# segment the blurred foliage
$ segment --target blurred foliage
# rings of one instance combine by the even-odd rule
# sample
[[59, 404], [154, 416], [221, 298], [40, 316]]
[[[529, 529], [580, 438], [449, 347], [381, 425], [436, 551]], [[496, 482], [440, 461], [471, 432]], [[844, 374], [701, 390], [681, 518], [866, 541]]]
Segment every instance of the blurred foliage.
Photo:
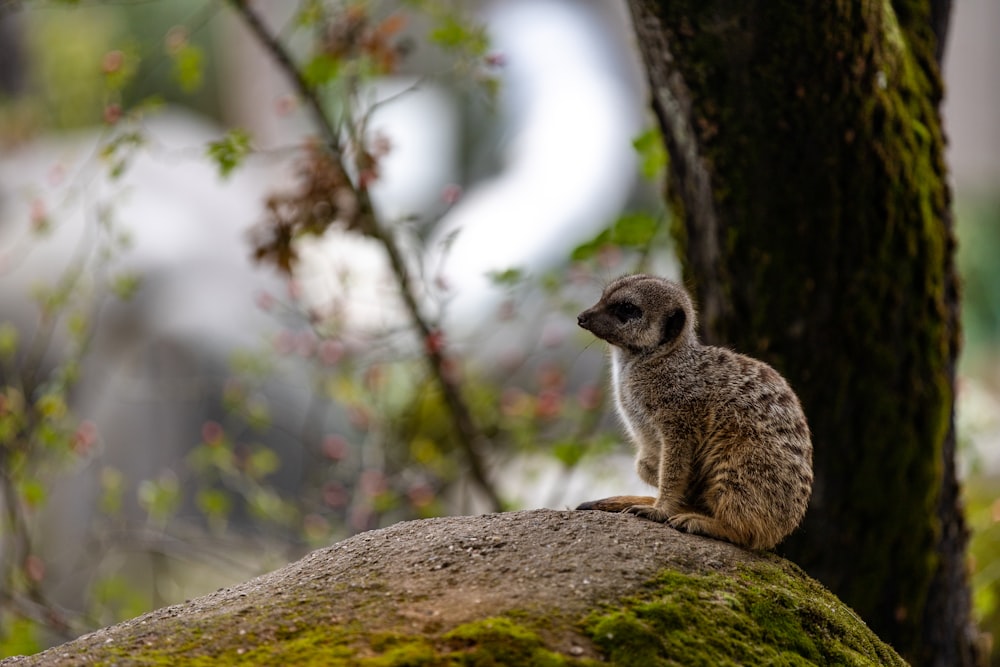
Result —
[[664, 146], [662, 136], [658, 127], [652, 126], [633, 140], [633, 146], [640, 158], [641, 172], [646, 179], [654, 180], [662, 178], [668, 164], [668, 155]]
[[224, 178], [230, 175], [241, 163], [251, 150], [251, 138], [248, 132], [240, 127], [230, 130], [220, 139], [209, 144], [207, 150], [207, 156], [218, 165], [220, 175]]
[[992, 636], [994, 645], [990, 657], [990, 665], [1000, 665], [1000, 657], [997, 653], [996, 638], [1000, 636], [1000, 492], [1000, 479], [994, 475], [975, 475], [966, 480], [965, 489], [967, 519], [972, 535], [969, 553], [972, 573], [973, 611], [982, 631]]
[[980, 375], [991, 357], [995, 360], [995, 352], [1000, 342], [1000, 264], [997, 260], [1000, 255], [1000, 197], [967, 194], [956, 199], [957, 232], [959, 239], [957, 261], [962, 277], [964, 346], [961, 367], [963, 374]]
[[22, 617], [16, 617], [4, 623], [4, 631], [0, 638], [0, 656], [30, 655], [44, 649], [43, 645], [39, 638], [39, 625], [30, 619]]
[[993, 637], [990, 665], [1000, 665], [1000, 516], [1000, 469], [991, 453], [996, 449], [1000, 432], [1000, 377], [996, 372], [1000, 342], [1000, 258], [1000, 198], [961, 192], [956, 204], [957, 233], [960, 241], [957, 260], [963, 282], [963, 323], [964, 345], [960, 363], [960, 376], [964, 378], [960, 385], [958, 433], [962, 459], [968, 471], [965, 477], [966, 512], [971, 533], [970, 550], [974, 611], [981, 628]]
[[[344, 303], [307, 303], [296, 281], [297, 246], [308, 236], [322, 236], [332, 227], [379, 241], [391, 252], [396, 235], [407, 235], [406, 221], [368, 220], [367, 187], [380, 178], [380, 163], [392, 143], [368, 132], [363, 93], [375, 78], [397, 72], [417, 45], [446, 53], [449, 68], [432, 76], [491, 100], [498, 91], [502, 54], [492, 54], [485, 30], [465, 16], [462, 2], [415, 0], [399, 3], [304, 0], [289, 22], [272, 36], [313, 98], [332, 134], [287, 150], [299, 164], [297, 188], [270, 194], [254, 244], [258, 259], [273, 263], [289, 275], [287, 295], [258, 294], [257, 305], [283, 327], [259, 348], [234, 353], [216, 414], [191, 434], [184, 457], [139, 480], [103, 455], [102, 424], [73, 415], [73, 395], [107, 302], [140, 297], [143, 275], [119, 266], [131, 243], [116, 219], [113, 199], [93, 203], [92, 233], [74, 260], [49, 282], [33, 288], [38, 318], [34, 331], [0, 321], [0, 641], [0, 655], [28, 653], [98, 625], [109, 624], [173, 600], [202, 571], [213, 586], [229, 577], [244, 578], [319, 545], [392, 522], [473, 507], [483, 489], [470, 482], [469, 470], [478, 456], [494, 469], [518, 457], [532, 457], [558, 467], [563, 479], [614, 450], [620, 440], [607, 432], [605, 383], [570, 377], [581, 339], [553, 326], [494, 368], [482, 368], [440, 327], [449, 292], [422, 266], [396, 289], [436, 301], [431, 315], [413, 308], [413, 330], [356, 333], [344, 318]], [[0, 121], [15, 106], [29, 109], [30, 123], [10, 125], [18, 135], [0, 134], [0, 141], [24, 141], [31, 133], [101, 125], [92, 159], [76, 178], [85, 183], [96, 175], [121, 187], [136, 158], [152, 147], [142, 121], [169, 103], [217, 115], [218, 47], [214, 17], [233, 8], [223, 3], [172, 0], [134, 3], [29, 3], [22, 18], [32, 81], [24, 99], [0, 106]], [[539, 324], [539, 313], [553, 313], [570, 323], [603, 276], [645, 265], [651, 246], [665, 244], [663, 214], [637, 210], [624, 214], [550, 273], [536, 277], [514, 266], [491, 276], [508, 297], [487, 324], [492, 341], [512, 341]], [[94, 555], [94, 571], [73, 574], [83, 602], [66, 608], [52, 596], [65, 582], [55, 581], [48, 566], [58, 558], [42, 535], [42, 517], [59, 476], [86, 469], [96, 474], [96, 512], [80, 550]], [[243, 128], [228, 128], [200, 153], [225, 179], [258, 155], [252, 136]], [[275, 382], [295, 383], [309, 398], [298, 430], [277, 419], [286, 407], [267, 390]], [[666, 161], [658, 133], [646, 132], [634, 140], [646, 177], [658, 178]], [[63, 213], [33, 201], [30, 224], [32, 242], [43, 243]], [[467, 409], [475, 442], [456, 425], [456, 399]], [[454, 185], [441, 199], [453, 204], [462, 190]], [[351, 276], [340, 276], [347, 294]]]
[[[623, 212], [612, 224], [600, 232], [592, 239], [571, 250], [570, 257], [573, 261], [582, 262], [595, 259], [610, 249], [616, 251], [624, 249], [646, 254], [650, 248], [658, 243], [669, 243], [667, 231], [669, 227], [665, 224], [666, 212], [662, 207], [656, 211], [643, 210]], [[631, 142], [640, 162], [640, 172], [644, 178], [654, 183], [662, 183], [668, 163], [666, 151], [660, 131], [655, 126], [645, 130]]]
[[623, 213], [610, 227], [603, 230], [591, 240], [576, 247], [571, 254], [571, 258], [575, 261], [584, 261], [592, 259], [610, 247], [640, 250], [649, 247], [657, 235], [665, 229], [661, 218], [644, 211]]
[[[213, 117], [219, 114], [220, 100], [216, 98], [217, 59], [210, 57], [217, 37], [207, 26], [223, 5], [192, 0], [173, 0], [169, 2], [111, 3], [65, 3], [66, 9], [42, 1], [28, 2], [18, 17], [29, 69], [27, 91], [16, 104], [0, 110], [0, 120], [8, 120], [7, 131], [31, 133], [46, 129], [74, 129], [114, 120], [122, 108], [133, 109], [155, 97], [157, 103], [179, 103]], [[0, 135], [0, 140], [17, 140], [21, 138]], [[12, 122], [15, 109], [20, 122]]]

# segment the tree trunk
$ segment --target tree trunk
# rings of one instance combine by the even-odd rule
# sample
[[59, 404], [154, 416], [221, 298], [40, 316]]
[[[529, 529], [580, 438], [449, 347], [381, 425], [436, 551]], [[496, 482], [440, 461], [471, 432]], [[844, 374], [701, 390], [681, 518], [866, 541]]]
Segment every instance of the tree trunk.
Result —
[[686, 278], [701, 307], [704, 339], [768, 360], [786, 375], [803, 401], [814, 436], [816, 483], [804, 527], [785, 544], [782, 552], [826, 584], [910, 661], [920, 665], [973, 665], [977, 656], [964, 558], [967, 537], [954, 469], [954, 375], [958, 344], [958, 300], [951, 213], [939, 109], [942, 91], [936, 57], [942, 23], [928, 1], [799, 3], [786, 0], [629, 0], [654, 102], [670, 158], [670, 192]]

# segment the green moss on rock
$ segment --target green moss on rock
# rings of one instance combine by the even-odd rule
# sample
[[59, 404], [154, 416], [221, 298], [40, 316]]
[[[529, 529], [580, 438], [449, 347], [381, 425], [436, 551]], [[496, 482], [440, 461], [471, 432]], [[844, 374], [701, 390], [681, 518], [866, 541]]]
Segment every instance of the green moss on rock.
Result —
[[2, 662], [3, 667], [102, 665], [303, 665], [389, 667], [419, 666], [590, 665], [903, 664], [847, 607], [794, 566], [774, 555], [750, 552], [720, 541], [689, 535], [627, 514], [537, 511], [409, 522], [353, 537], [257, 579], [99, 631], [37, 655]]
[[[594, 642], [614, 665], [645, 666], [806, 665], [905, 665], [892, 649], [874, 637], [858, 616], [815, 582], [790, 565], [783, 570], [769, 566], [743, 568], [732, 574], [689, 574], [665, 571], [654, 581], [652, 592], [629, 601], [623, 607], [591, 616], [586, 623]], [[774, 576], [781, 571], [788, 576]]]

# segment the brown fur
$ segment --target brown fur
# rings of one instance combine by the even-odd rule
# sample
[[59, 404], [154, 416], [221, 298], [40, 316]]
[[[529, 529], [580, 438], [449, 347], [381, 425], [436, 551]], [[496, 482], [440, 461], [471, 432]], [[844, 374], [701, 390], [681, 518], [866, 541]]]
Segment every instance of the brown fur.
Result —
[[702, 345], [695, 334], [696, 314], [690, 297], [682, 287], [665, 279], [642, 275], [622, 277], [608, 285], [597, 304], [579, 315], [579, 325], [611, 344], [612, 387], [619, 416], [637, 448], [637, 467], [640, 478], [659, 489], [654, 503], [643, 497], [617, 497], [586, 503], [579, 508], [627, 511], [687, 532], [710, 536], [753, 549], [772, 548], [796, 528], [806, 512], [812, 486], [812, 449], [808, 426], [797, 397], [784, 379], [767, 364], [723, 348]]

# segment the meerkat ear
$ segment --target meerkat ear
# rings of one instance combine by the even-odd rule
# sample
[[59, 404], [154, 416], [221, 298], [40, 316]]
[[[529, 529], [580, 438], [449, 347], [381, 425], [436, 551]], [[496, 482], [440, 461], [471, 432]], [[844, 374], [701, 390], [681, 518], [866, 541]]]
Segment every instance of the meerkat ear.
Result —
[[660, 346], [673, 342], [682, 332], [686, 322], [687, 317], [683, 308], [677, 308], [666, 315], [663, 322], [662, 332], [660, 342]]

